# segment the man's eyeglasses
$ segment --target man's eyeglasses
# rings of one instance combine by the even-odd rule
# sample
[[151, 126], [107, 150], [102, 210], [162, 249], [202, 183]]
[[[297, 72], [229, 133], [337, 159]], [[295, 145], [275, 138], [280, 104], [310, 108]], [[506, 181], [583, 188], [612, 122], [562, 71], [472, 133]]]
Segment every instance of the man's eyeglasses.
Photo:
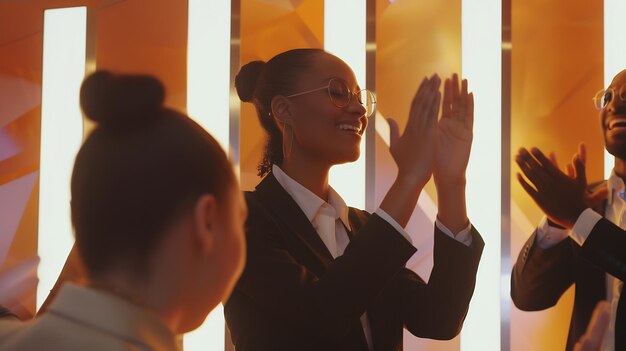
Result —
[[622, 101], [626, 101], [626, 85], [622, 85], [619, 89], [611, 88], [603, 89], [597, 92], [593, 98], [594, 105], [596, 109], [600, 111], [604, 109], [616, 96]]
[[353, 93], [348, 86], [343, 80], [336, 78], [331, 78], [327, 85], [314, 89], [286, 96], [286, 98], [291, 98], [323, 90], [327, 90], [330, 100], [335, 106], [340, 108], [348, 106], [353, 96], [355, 96], [360, 104], [366, 109], [365, 116], [368, 117], [373, 113], [376, 103], [375, 95], [370, 91], [366, 89], [362, 89]]

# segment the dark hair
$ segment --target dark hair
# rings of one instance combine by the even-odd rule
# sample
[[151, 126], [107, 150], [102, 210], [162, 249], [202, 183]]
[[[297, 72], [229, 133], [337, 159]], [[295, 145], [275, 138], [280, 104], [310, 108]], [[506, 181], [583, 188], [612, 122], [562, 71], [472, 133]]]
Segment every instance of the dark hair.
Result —
[[87, 117], [99, 124], [82, 145], [76, 158], [71, 183], [71, 211], [78, 249], [90, 275], [96, 277], [115, 268], [127, 267], [139, 274], [145, 273], [147, 259], [161, 240], [166, 229], [186, 211], [190, 209], [201, 195], [211, 193], [222, 199], [235, 180], [232, 168], [225, 154], [217, 142], [197, 124], [185, 115], [163, 107], [165, 92], [162, 83], [152, 76], [116, 75], [101, 71], [89, 76], [83, 83], [80, 94], [81, 106]]
[[241, 68], [235, 79], [235, 85], [240, 99], [245, 102], [253, 102], [261, 124], [268, 136], [263, 158], [258, 166], [259, 176], [263, 176], [270, 172], [273, 164], [281, 164], [283, 160], [282, 134], [271, 114], [271, 102], [273, 97], [277, 95], [286, 95], [293, 92], [294, 82], [298, 79], [300, 72], [313, 66], [313, 56], [326, 52], [320, 49], [312, 49], [294, 49], [278, 54], [267, 62], [259, 61], [253, 61], [246, 64]]

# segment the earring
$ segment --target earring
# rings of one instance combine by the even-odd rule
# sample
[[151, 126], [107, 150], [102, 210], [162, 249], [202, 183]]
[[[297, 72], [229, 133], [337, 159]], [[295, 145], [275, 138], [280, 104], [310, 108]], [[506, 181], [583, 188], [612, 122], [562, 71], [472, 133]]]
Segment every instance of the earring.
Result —
[[293, 144], [293, 128], [291, 124], [291, 122], [285, 122], [283, 126], [283, 159], [288, 159], [291, 155]]

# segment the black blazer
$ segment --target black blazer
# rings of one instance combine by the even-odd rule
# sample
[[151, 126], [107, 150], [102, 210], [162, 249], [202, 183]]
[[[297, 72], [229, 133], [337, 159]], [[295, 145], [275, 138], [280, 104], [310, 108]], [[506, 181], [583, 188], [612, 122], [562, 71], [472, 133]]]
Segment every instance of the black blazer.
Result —
[[[529, 311], [543, 310], [555, 305], [561, 296], [571, 285], [575, 284], [575, 301], [569, 331], [566, 350], [570, 351], [586, 330], [597, 302], [606, 299], [606, 272], [623, 281], [626, 277], [626, 232], [605, 218], [602, 218], [595, 226], [582, 247], [568, 237], [554, 247], [543, 249], [536, 245], [536, 230], [523, 247], [513, 268], [511, 283], [511, 297], [516, 306], [522, 310]], [[626, 290], [623, 290], [619, 301], [616, 318], [615, 339], [615, 350], [626, 350]], [[604, 215], [606, 200], [603, 205], [594, 210]], [[595, 186], [606, 186], [605, 181]]]
[[343, 255], [334, 260], [310, 222], [297, 204], [270, 173], [253, 192], [246, 193], [249, 215], [247, 222], [247, 260], [244, 272], [225, 307], [225, 316], [237, 351], [265, 350], [368, 350], [359, 317], [367, 310], [375, 350], [401, 350], [403, 326], [417, 336], [438, 339], [451, 339], [459, 333], [474, 289], [476, 272], [484, 243], [476, 230], [472, 227], [473, 243], [469, 248], [435, 229], [434, 267], [428, 284], [404, 266], [416, 249], [387, 222], [378, 216], [350, 207], [349, 215], [352, 231], [348, 233], [351, 240]]

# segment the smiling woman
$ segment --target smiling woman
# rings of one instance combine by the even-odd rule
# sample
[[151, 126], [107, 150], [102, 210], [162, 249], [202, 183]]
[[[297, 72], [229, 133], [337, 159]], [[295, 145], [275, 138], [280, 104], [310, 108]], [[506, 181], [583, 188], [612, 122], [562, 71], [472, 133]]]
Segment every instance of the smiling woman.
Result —
[[[414, 98], [407, 127], [401, 137], [396, 123], [391, 121], [391, 153], [399, 168], [399, 175], [378, 209], [372, 214], [348, 206], [327, 181], [331, 166], [356, 161], [360, 155], [359, 145], [375, 103], [374, 94], [359, 88], [354, 73], [344, 61], [320, 49], [296, 49], [279, 54], [267, 62], [253, 61], [243, 66], [236, 79], [237, 92], [242, 101], [253, 103], [268, 139], [263, 160], [259, 164], [259, 175], [265, 176], [254, 192], [246, 193], [249, 214], [247, 225], [247, 264], [241, 279], [225, 306], [225, 315], [237, 350], [395, 350], [401, 347], [403, 326], [417, 336], [438, 339], [451, 339], [459, 333], [474, 289], [476, 271], [484, 243], [469, 221], [465, 209], [465, 173], [472, 141], [473, 99], [464, 80], [460, 85], [456, 75], [445, 81], [441, 122], [437, 120], [441, 98], [439, 76], [425, 78]], [[403, 266], [416, 250], [404, 229], [422, 190], [433, 174], [439, 199], [439, 213], [435, 228], [435, 267], [428, 283]]]

